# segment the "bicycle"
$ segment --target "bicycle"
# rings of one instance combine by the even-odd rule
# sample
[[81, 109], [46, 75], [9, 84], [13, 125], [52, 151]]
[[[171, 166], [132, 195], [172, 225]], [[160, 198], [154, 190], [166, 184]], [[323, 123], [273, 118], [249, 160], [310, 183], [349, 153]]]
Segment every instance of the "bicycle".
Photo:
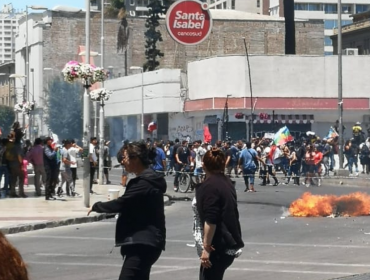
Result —
[[190, 183], [191, 179], [189, 173], [189, 166], [185, 165], [184, 165], [179, 172], [180, 172], [179, 179], [179, 191], [182, 193], [186, 193], [188, 190], [190, 186]]

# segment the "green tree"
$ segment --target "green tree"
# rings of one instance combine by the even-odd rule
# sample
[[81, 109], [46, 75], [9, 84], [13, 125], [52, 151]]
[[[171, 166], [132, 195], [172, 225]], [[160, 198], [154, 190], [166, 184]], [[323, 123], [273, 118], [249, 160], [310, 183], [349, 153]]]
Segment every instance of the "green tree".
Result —
[[59, 139], [82, 139], [82, 115], [83, 103], [82, 99], [83, 95], [83, 85], [77, 82], [71, 84], [58, 77], [50, 82], [47, 102], [48, 106], [47, 111], [48, 116], [45, 120], [51, 130], [58, 135]]
[[11, 127], [15, 120], [15, 115], [14, 108], [8, 106], [2, 105], [0, 105], [0, 125], [2, 132], [2, 137], [5, 137], [9, 134]]
[[169, 7], [174, 1], [170, 0], [166, 0], [162, 2], [163, 1], [157, 0], [151, 0], [148, 6], [149, 10], [149, 14], [145, 26], [148, 29], [145, 33], [146, 42], [145, 47], [145, 51], [146, 61], [143, 66], [144, 71], [153, 71], [157, 69], [160, 64], [158, 59], [164, 56], [164, 53], [160, 51], [157, 47], [157, 43], [163, 41], [162, 34], [157, 28], [159, 27], [160, 23], [159, 24], [160, 15], [165, 15]]

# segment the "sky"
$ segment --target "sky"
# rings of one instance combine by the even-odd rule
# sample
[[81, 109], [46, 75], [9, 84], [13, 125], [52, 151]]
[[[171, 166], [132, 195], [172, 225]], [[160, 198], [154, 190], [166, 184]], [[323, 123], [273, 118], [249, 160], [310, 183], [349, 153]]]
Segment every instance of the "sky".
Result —
[[25, 10], [26, 6], [28, 6], [37, 5], [46, 7], [49, 9], [51, 9], [56, 6], [59, 5], [74, 7], [84, 9], [85, 7], [86, 0], [0, 0], [0, 3], [12, 3], [14, 9], [20, 9]]

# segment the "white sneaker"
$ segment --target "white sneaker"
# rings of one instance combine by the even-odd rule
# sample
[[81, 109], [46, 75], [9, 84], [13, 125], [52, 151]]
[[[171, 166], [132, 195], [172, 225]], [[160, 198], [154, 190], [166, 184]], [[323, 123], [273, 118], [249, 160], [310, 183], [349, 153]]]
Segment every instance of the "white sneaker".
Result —
[[318, 179], [318, 185], [320, 188], [321, 184], [321, 179]]
[[308, 188], [311, 187], [311, 184], [306, 184], [307, 189]]

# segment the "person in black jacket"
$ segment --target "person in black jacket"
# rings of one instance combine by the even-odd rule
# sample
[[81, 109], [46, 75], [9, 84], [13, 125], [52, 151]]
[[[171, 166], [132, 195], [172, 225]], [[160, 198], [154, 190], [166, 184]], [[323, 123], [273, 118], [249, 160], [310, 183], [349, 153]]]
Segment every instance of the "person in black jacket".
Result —
[[206, 178], [204, 182], [199, 185], [196, 190], [197, 212], [198, 210], [201, 225], [203, 225], [203, 250], [200, 258], [201, 262], [199, 280], [222, 280], [226, 270], [233, 262], [240, 248], [245, 247], [242, 240], [236, 192], [232, 182], [224, 173], [226, 160], [223, 152], [218, 148], [213, 148], [205, 153], [203, 160], [203, 168], [206, 174]]
[[123, 149], [123, 157], [122, 161], [127, 171], [136, 175], [127, 185], [124, 195], [115, 200], [95, 203], [88, 212], [88, 216], [93, 211], [100, 213], [120, 213], [116, 225], [115, 244], [121, 247], [121, 253], [124, 258], [124, 261], [119, 280], [145, 280], [149, 279], [150, 271], [152, 266], [157, 260], [165, 248], [166, 233], [163, 196], [166, 191], [167, 186], [163, 175], [155, 172], [149, 166], [156, 156], [156, 152], [154, 148], [148, 148], [144, 142], [127, 143]]

